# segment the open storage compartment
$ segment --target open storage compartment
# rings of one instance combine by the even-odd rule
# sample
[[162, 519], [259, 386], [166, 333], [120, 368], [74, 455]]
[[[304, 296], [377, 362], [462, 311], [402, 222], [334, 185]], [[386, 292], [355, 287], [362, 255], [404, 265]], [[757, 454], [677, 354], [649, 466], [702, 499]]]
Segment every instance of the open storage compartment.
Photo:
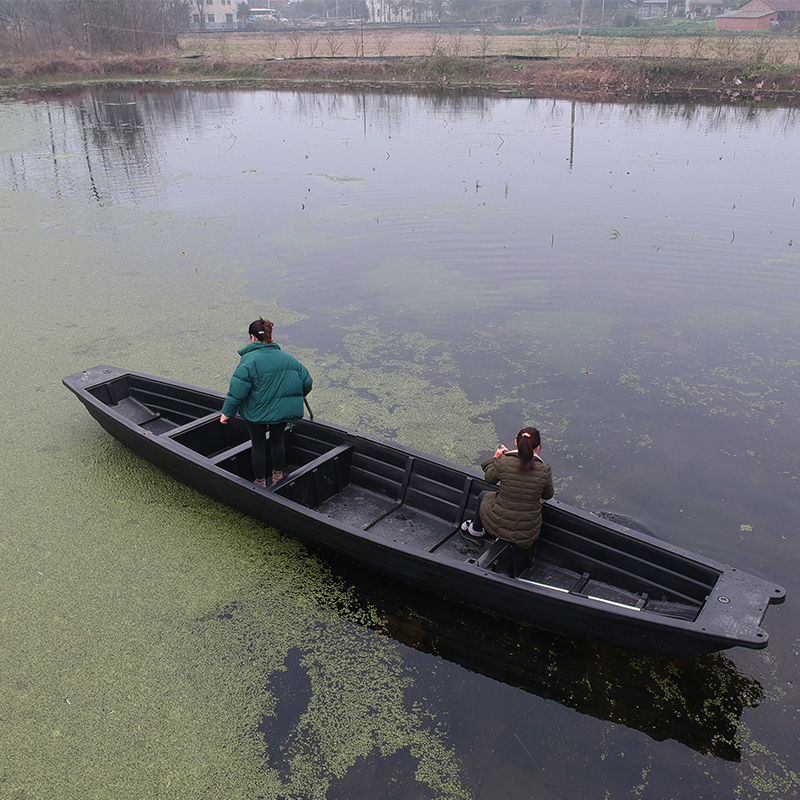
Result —
[[133, 375], [125, 375], [89, 389], [89, 394], [135, 424], [155, 434], [161, 434], [221, 411], [223, 399], [212, 395], [200, 395], [195, 391]]

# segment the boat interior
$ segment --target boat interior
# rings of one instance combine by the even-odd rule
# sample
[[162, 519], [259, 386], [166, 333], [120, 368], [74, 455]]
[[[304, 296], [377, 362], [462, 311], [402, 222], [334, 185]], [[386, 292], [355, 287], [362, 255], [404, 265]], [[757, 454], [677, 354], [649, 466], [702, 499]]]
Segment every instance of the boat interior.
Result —
[[[291, 424], [285, 436], [287, 459], [283, 480], [266, 490], [332, 519], [335, 523], [368, 531], [371, 537], [480, 567], [528, 583], [638, 611], [689, 620], [695, 619], [720, 575], [719, 571], [657, 546], [607, 521], [547, 502], [543, 510], [543, 529], [534, 547], [525, 551], [499, 539], [467, 540], [459, 533], [462, 521], [474, 518], [479, 493], [488, 487], [479, 476], [437, 460], [410, 453], [343, 429], [304, 419]], [[238, 416], [222, 426], [218, 420], [224, 397], [167, 382], [128, 374], [88, 390], [95, 398], [132, 423], [157, 436], [168, 437], [223, 470], [246, 480], [253, 480], [249, 438], [244, 421]]]

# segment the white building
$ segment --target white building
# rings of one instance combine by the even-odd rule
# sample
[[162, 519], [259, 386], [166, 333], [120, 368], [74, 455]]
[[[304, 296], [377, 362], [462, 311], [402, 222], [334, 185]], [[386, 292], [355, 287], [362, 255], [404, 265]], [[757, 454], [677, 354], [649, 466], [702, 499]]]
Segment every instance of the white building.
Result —
[[214, 31], [228, 31], [237, 29], [236, 8], [236, 0], [194, 0], [190, 20], [190, 30], [195, 31], [201, 30]]

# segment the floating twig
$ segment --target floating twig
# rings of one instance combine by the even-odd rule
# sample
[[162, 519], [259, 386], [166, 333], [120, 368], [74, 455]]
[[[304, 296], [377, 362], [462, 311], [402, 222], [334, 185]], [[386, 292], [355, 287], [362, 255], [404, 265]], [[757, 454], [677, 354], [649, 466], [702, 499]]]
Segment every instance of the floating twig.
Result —
[[524, 744], [516, 733], [513, 734], [517, 740], [523, 748], [530, 758], [537, 770], [541, 771], [537, 763], [528, 749]]

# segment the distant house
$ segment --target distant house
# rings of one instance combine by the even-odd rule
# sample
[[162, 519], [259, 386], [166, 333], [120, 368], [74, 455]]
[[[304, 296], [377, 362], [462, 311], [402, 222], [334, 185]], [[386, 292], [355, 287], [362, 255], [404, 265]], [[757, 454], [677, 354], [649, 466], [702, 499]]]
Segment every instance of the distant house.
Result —
[[193, 0], [190, 21], [190, 31], [232, 31], [237, 29], [236, 11], [234, 0]]
[[800, 22], [800, 0], [751, 0], [736, 10], [722, 14], [716, 18], [716, 31], [741, 31], [766, 30], [791, 27]]
[[675, 3], [670, 0], [643, 0], [642, 4], [636, 8], [636, 17], [644, 19], [648, 19], [666, 17], [674, 13]]
[[685, 16], [690, 19], [694, 19], [700, 17], [715, 17], [727, 11], [736, 5], [735, 1], [729, 0], [686, 0], [685, 9]]

